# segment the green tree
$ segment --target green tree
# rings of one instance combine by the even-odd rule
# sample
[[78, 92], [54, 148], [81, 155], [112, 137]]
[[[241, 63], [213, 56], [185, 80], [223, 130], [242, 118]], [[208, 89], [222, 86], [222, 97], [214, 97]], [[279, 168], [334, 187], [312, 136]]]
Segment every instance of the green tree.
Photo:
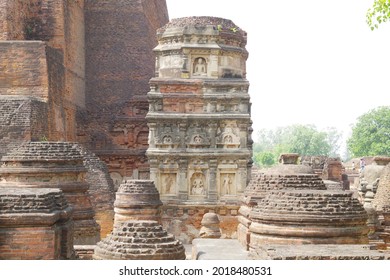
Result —
[[390, 156], [390, 106], [383, 106], [372, 110], [358, 118], [357, 122], [352, 129], [352, 135], [347, 141], [347, 146], [353, 157], [383, 155]]
[[366, 21], [370, 28], [373, 30], [378, 27], [378, 25], [389, 20], [390, 20], [390, 0], [375, 0], [372, 7], [367, 11], [366, 17]]
[[271, 166], [275, 164], [276, 163], [276, 159], [274, 153], [270, 151], [262, 151], [264, 152], [260, 152], [254, 153], [254, 162], [259, 166]]
[[285, 127], [281, 127], [271, 130], [263, 129], [259, 131], [258, 140], [254, 145], [253, 160], [259, 166], [267, 166], [275, 164], [278, 158], [281, 153], [298, 153], [302, 156], [309, 155], [317, 155], [336, 156], [340, 145], [341, 134], [334, 128], [329, 128], [325, 131], [320, 131], [313, 125], [292, 125]]
[[290, 134], [286, 140], [285, 139], [286, 143], [289, 148], [289, 152], [295, 153], [299, 153], [301, 155], [329, 155], [331, 149], [330, 145], [327, 140], [327, 133], [322, 131], [318, 131], [314, 125], [296, 125], [293, 126]]

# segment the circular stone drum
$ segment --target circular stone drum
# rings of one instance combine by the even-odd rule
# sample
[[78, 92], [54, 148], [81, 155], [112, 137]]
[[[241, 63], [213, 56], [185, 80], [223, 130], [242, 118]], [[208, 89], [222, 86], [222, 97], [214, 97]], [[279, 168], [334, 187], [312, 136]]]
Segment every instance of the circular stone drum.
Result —
[[251, 210], [250, 216], [252, 223], [250, 226], [251, 237], [250, 238], [250, 247], [255, 248], [262, 244], [367, 244], [368, 240], [367, 235], [368, 229], [366, 225], [367, 218], [367, 214], [362, 206], [357, 199], [352, 197], [352, 192], [339, 191], [305, 190], [275, 190], [269, 192], [265, 199]]
[[115, 218], [114, 224], [129, 220], [153, 220], [161, 223], [161, 207], [163, 204], [160, 199], [159, 193], [155, 186], [153, 181], [149, 180], [131, 180], [121, 184], [116, 194], [116, 199], [114, 204]]

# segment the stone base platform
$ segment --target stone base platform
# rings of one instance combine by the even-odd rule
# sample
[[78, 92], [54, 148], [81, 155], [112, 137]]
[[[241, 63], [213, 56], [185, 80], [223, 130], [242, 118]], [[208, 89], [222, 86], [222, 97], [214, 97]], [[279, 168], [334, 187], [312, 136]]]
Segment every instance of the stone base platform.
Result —
[[244, 260], [248, 259], [248, 252], [243, 249], [238, 240], [234, 239], [194, 239], [192, 242], [192, 254], [191, 259], [194, 260]]
[[375, 250], [369, 245], [264, 245], [259, 247], [256, 251], [249, 251], [249, 259], [278, 260], [390, 260], [390, 250]]

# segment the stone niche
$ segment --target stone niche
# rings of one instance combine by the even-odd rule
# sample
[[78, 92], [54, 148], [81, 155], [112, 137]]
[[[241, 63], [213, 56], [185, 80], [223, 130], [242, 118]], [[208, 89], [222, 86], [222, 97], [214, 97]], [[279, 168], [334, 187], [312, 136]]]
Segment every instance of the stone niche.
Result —
[[14, 188], [0, 188], [0, 259], [5, 260], [14, 260], [18, 259], [29, 260], [38, 260], [71, 259], [74, 257], [73, 250], [73, 223], [72, 216], [73, 210], [68, 204], [62, 191], [58, 189], [36, 189]]
[[74, 245], [94, 245], [100, 238], [100, 228], [94, 219], [94, 213], [88, 193], [89, 185], [85, 179], [87, 170], [84, 166], [83, 161], [83, 157], [77, 144], [66, 142], [28, 142], [9, 152], [1, 158], [0, 167], [0, 189], [6, 189], [10, 187], [21, 188], [32, 188], [36, 189], [45, 188], [58, 188], [62, 190], [66, 199], [74, 209], [73, 220], [74, 218]]
[[164, 203], [172, 205], [186, 204], [209, 205], [237, 205], [239, 197], [243, 192], [250, 178], [252, 148], [249, 85], [246, 79], [246, 61], [248, 54], [245, 48], [246, 42], [246, 33], [240, 29], [230, 20], [212, 17], [191, 17], [175, 19], [157, 31], [158, 46], [154, 50], [156, 57], [156, 77], [150, 80], [151, 89], [148, 94], [149, 108], [147, 118], [149, 129], [149, 146], [147, 153], [150, 166], [150, 179], [154, 181]]

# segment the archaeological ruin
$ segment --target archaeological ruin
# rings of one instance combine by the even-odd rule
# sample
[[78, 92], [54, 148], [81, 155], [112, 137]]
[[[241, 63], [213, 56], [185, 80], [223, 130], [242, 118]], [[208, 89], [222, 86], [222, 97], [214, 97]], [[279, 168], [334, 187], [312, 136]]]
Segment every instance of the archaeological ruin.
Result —
[[87, 169], [84, 167], [82, 155], [76, 144], [68, 142], [28, 142], [9, 152], [0, 159], [0, 189], [4, 190], [10, 188], [31, 189], [50, 188], [62, 190], [66, 199], [74, 209], [73, 217], [74, 223], [74, 244], [80, 245], [87, 244], [96, 244], [100, 239], [100, 228], [95, 219], [94, 213], [89, 194], [88, 196], [89, 185], [85, 179]]
[[153, 182], [148, 180], [132, 180], [121, 184], [117, 193], [115, 203], [115, 218], [113, 231], [103, 240], [97, 243], [92, 258], [97, 260], [101, 259], [118, 260], [164, 260], [175, 259], [182, 260], [186, 258], [184, 247], [180, 241], [176, 240], [174, 236], [162, 228], [161, 221], [161, 210], [162, 203]]
[[339, 158], [282, 154], [278, 165], [265, 169], [252, 166], [252, 127], [249, 82], [246, 78], [247, 34], [231, 20], [207, 16], [188, 17], [169, 20], [167, 5], [165, 0], [98, 0], [1, 0], [0, 5], [0, 260], [153, 260], [216, 259], [367, 260], [390, 259], [390, 158], [385, 156], [365, 157], [366, 167], [359, 169], [359, 158], [344, 164]]

